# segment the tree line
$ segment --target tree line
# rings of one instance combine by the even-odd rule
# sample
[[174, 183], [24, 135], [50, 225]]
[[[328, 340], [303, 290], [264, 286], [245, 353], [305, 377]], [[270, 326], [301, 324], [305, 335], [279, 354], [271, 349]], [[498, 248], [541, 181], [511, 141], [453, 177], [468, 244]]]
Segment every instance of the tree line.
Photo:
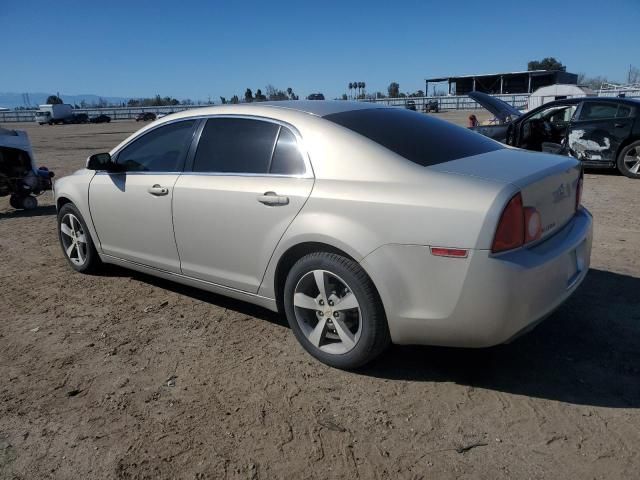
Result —
[[[201, 104], [214, 104], [210, 98], [206, 101], [201, 101], [195, 102], [190, 99], [185, 99], [181, 101], [175, 98], [167, 96], [163, 97], [158, 94], [153, 97], [143, 98], [133, 98], [120, 104], [116, 104], [110, 103], [101, 98], [96, 102], [89, 104], [83, 101], [73, 107], [75, 108], [88, 108], [116, 106], [127, 107], [157, 107]], [[265, 87], [265, 93], [260, 89], [256, 89], [255, 94], [251, 88], [247, 88], [242, 101], [246, 103], [266, 101], [297, 100], [300, 98], [290, 86], [285, 91], [270, 84]], [[237, 94], [229, 98], [220, 96], [220, 104], [234, 104], [241, 103], [241, 99]], [[46, 101], [47, 104], [60, 104], [64, 103], [63, 99], [58, 94], [49, 96]]]
[[[284, 91], [270, 84], [265, 89], [266, 95], [261, 89], [257, 89], [254, 94], [251, 88], [246, 88], [244, 95], [244, 102], [247, 103], [267, 101], [298, 100], [299, 96], [294, 93], [293, 89], [289, 87]], [[229, 99], [221, 96], [220, 99], [222, 104], [235, 104], [240, 103], [240, 99], [238, 95], [234, 95]]]

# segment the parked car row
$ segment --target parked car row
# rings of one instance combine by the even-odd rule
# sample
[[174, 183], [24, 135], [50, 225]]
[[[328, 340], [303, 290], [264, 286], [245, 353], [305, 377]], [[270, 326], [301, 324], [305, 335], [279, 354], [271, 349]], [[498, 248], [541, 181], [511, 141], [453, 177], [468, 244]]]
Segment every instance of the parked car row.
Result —
[[[423, 111], [426, 113], [434, 112], [437, 113], [439, 112], [439, 104], [435, 99], [430, 101], [426, 101], [423, 107]], [[413, 111], [417, 111], [416, 104], [414, 100], [407, 100], [405, 104], [405, 108]]]
[[156, 113], [150, 112], [141, 112], [143, 113], [139, 113], [136, 117], [136, 122], [141, 121], [155, 121], [157, 117]]
[[[41, 125], [68, 124], [99, 123], [110, 123], [111, 117], [105, 114], [99, 114], [91, 117], [86, 113], [76, 113], [71, 104], [44, 104], [40, 105], [34, 116], [36, 122]], [[157, 114], [153, 112], [142, 112], [135, 117], [136, 121], [153, 121], [175, 112], [165, 112]]]
[[103, 114], [98, 115], [90, 117], [87, 113], [81, 113], [75, 114], [75, 113], [61, 122], [64, 124], [75, 124], [98, 123], [108, 123], [111, 121], [111, 117], [107, 115]]
[[91, 118], [90, 121], [92, 123], [110, 123], [111, 119], [111, 117], [107, 115], [103, 114], [101, 114]]
[[40, 105], [38, 110], [35, 114], [35, 120], [38, 124], [42, 125], [46, 124], [50, 125], [59, 124], [75, 124], [98, 123], [107, 123], [111, 121], [111, 117], [105, 114], [101, 114], [91, 117], [86, 113], [75, 113], [70, 104], [47, 104]]

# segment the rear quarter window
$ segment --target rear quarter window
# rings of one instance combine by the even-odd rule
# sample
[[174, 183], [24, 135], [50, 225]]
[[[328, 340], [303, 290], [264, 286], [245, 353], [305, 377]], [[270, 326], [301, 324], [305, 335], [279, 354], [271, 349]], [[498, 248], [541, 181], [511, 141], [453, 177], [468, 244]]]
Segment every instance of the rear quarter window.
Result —
[[624, 118], [631, 117], [632, 115], [632, 109], [630, 106], [624, 105], [619, 105], [617, 110], [616, 117], [617, 118]]
[[373, 109], [355, 110], [328, 115], [324, 118], [364, 136], [412, 162], [424, 166], [429, 166], [505, 148], [499, 143], [484, 136], [442, 120], [436, 119], [428, 115], [400, 108], [371, 108]]

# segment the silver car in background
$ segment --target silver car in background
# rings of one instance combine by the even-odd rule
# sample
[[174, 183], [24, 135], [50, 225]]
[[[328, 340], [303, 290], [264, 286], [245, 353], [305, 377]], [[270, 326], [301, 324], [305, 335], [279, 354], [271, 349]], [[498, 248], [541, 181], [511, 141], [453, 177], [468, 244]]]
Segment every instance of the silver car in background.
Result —
[[468, 130], [412, 111], [364, 103], [312, 101], [296, 101], [211, 107], [172, 114], [141, 129], [109, 152], [90, 156], [86, 168], [55, 182], [60, 243], [71, 266], [82, 273], [94, 270], [104, 261], [257, 304], [286, 315], [294, 334], [306, 350], [321, 361], [339, 368], [356, 368], [375, 358], [389, 343], [485, 347], [510, 341], [549, 315], [573, 293], [589, 270], [593, 218], [580, 204], [583, 172], [575, 159], [513, 149]]

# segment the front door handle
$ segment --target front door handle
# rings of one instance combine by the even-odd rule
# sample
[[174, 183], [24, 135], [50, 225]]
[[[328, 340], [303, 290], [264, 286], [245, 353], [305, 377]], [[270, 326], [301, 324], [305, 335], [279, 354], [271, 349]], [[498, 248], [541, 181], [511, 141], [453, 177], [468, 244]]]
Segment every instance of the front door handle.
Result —
[[281, 196], [272, 191], [269, 191], [257, 197], [257, 200], [265, 205], [272, 206], [281, 206], [289, 204], [289, 197], [285, 196]]
[[169, 189], [158, 184], [156, 184], [151, 187], [148, 190], [149, 193], [156, 196], [163, 196], [168, 194], [169, 190]]
[[626, 124], [622, 123], [616, 123], [615, 122], [614, 127], [618, 128], [622, 128], [626, 126]]

